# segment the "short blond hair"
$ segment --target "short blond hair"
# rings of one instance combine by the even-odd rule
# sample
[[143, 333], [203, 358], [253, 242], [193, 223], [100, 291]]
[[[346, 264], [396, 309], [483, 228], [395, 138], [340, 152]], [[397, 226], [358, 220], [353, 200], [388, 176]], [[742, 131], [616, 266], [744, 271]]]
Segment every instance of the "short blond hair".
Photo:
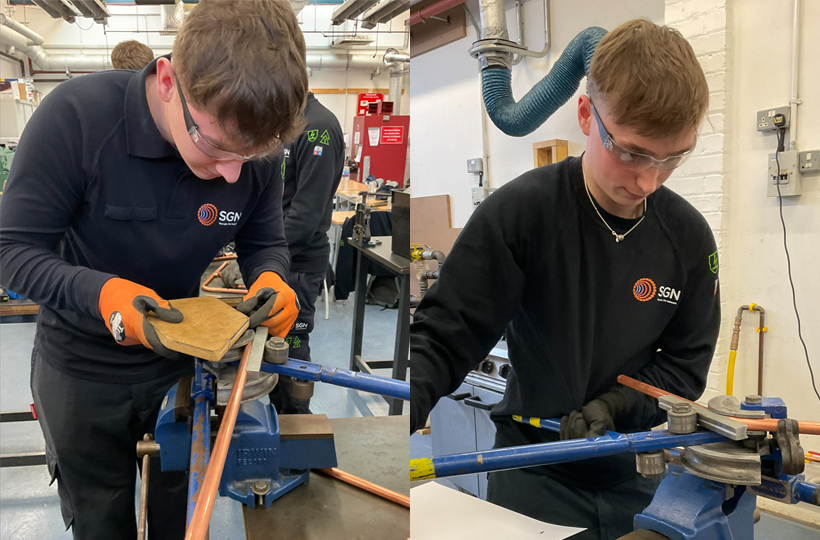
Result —
[[595, 102], [604, 102], [616, 124], [635, 128], [640, 135], [651, 137], [675, 137], [691, 129], [696, 130], [708, 109], [709, 93], [705, 76], [691, 46], [676, 29], [658, 25], [646, 19], [636, 19], [624, 23], [605, 35], [600, 42], [593, 57], [588, 78], [588, 92]]
[[305, 60], [306, 52], [305, 41], [292, 8], [285, 0], [201, 0], [186, 18], [174, 43], [172, 57], [173, 65], [186, 96], [194, 106], [215, 116], [220, 126], [249, 147], [275, 146], [279, 143], [293, 141], [305, 127], [303, 113], [308, 91], [308, 79]]
[[114, 69], [140, 70], [154, 60], [154, 53], [147, 45], [135, 40], [129, 40], [118, 43], [111, 52], [111, 59]]

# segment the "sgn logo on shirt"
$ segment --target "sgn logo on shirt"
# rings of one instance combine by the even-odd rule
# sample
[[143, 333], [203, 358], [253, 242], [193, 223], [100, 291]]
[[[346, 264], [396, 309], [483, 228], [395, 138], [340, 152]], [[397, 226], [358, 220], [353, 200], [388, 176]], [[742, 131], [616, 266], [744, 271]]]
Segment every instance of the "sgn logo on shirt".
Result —
[[635, 298], [641, 302], [646, 302], [654, 298], [658, 301], [676, 305], [680, 298], [682, 291], [668, 286], [656, 286], [655, 282], [649, 278], [640, 278], [633, 287], [633, 294]]
[[198, 219], [200, 223], [208, 227], [218, 221], [218, 224], [224, 226], [236, 226], [241, 217], [241, 212], [227, 211], [223, 210], [219, 211], [214, 204], [206, 203], [201, 206], [198, 211]]

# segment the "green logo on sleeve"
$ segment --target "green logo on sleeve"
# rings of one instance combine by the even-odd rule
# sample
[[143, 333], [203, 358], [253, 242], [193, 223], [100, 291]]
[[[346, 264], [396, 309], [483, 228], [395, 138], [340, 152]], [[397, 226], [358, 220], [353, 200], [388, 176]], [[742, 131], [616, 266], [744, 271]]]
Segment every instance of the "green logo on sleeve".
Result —
[[318, 135], [318, 129], [314, 130], [309, 130], [307, 133], [309, 142], [313, 142], [317, 139]]
[[712, 273], [717, 273], [719, 268], [718, 261], [718, 252], [716, 251], [708, 257], [709, 267]]
[[283, 179], [285, 178], [286, 164], [285, 160], [283, 160], [281, 166], [281, 178]]
[[327, 145], [331, 144], [330, 143], [330, 139], [329, 134], [327, 130], [325, 130], [322, 134], [320, 142], [320, 144]]

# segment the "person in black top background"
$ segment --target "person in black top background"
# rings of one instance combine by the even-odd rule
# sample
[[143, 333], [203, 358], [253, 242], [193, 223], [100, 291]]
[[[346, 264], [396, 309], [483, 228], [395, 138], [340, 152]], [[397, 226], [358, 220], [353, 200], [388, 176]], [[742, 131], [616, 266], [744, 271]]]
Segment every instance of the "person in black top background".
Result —
[[[164, 395], [179, 378], [193, 373], [193, 358], [164, 349], [145, 320], [149, 310], [172, 323], [182, 320], [172, 300], [198, 295], [201, 276], [221, 247], [235, 237], [240, 267], [250, 289], [240, 306], [254, 308], [271, 334], [285, 336], [297, 315], [296, 295], [285, 282], [290, 265], [282, 217], [279, 145], [294, 139], [303, 128], [302, 113], [308, 89], [304, 40], [291, 7], [283, 0], [202, 1], [190, 12], [173, 45], [173, 59], [163, 55], [138, 72], [110, 71], [86, 75], [60, 84], [43, 101], [24, 130], [0, 207], [0, 263], [2, 284], [40, 304], [32, 361], [31, 389], [46, 445], [46, 456], [51, 480], [57, 480], [64, 523], [78, 540], [136, 539], [137, 533], [135, 513], [136, 443], [153, 430]], [[184, 538], [188, 482], [185, 472], [161, 472], [158, 458], [154, 458], [148, 500], [148, 526], [152, 540]]]
[[[311, 92], [308, 96], [305, 110], [306, 128], [296, 141], [285, 147], [283, 164], [284, 186], [283, 201], [284, 227], [291, 258], [289, 282], [296, 292], [300, 305], [299, 315], [286, 338], [290, 346], [290, 357], [311, 362], [309, 340], [314, 325], [315, 303], [322, 289], [329, 265], [330, 244], [326, 235], [331, 224], [333, 198], [342, 176], [345, 157], [345, 147], [342, 129], [336, 116], [320, 103]], [[308, 414], [310, 400], [300, 400], [290, 397], [290, 379], [281, 376], [279, 382], [269, 396], [278, 412], [288, 414]]]
[[[593, 57], [586, 94], [578, 99], [578, 120], [587, 140], [584, 156], [533, 170], [501, 187], [477, 208], [450, 253], [439, 277], [418, 306], [411, 329], [411, 432], [421, 427], [439, 399], [457, 388], [471, 369], [484, 359], [506, 328], [510, 368], [504, 399], [490, 412], [496, 427], [496, 448], [601, 435], [607, 430], [626, 432], [646, 430], [665, 421], [665, 414], [652, 399], [616, 383], [618, 374], [625, 374], [693, 400], [702, 395], [718, 335], [720, 315], [716, 242], [706, 221], [690, 204], [662, 184], [694, 150], [699, 125], [708, 107], [708, 90], [703, 73], [688, 43], [677, 32], [642, 19], [625, 23], [603, 37]], [[658, 484], [637, 475], [633, 456], [629, 455], [489, 474], [488, 501], [546, 522], [588, 528], [576, 538], [613, 540], [632, 531], [632, 517], [648, 505]], [[562, 419], [560, 435], [512, 421], [512, 415]]]

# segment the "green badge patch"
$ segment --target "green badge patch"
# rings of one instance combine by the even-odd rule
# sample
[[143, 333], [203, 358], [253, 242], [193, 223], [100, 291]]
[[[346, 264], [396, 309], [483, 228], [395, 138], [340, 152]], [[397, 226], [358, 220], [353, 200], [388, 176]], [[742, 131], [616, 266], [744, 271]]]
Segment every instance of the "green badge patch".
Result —
[[718, 261], [718, 253], [717, 251], [710, 255], [709, 256], [708, 260], [709, 264], [709, 267], [712, 273], [717, 273], [719, 268]]
[[329, 145], [330, 143], [330, 139], [329, 134], [327, 130], [325, 130], [322, 134], [321, 138], [320, 143], [324, 145]]
[[313, 142], [317, 139], [318, 135], [318, 130], [309, 130], [307, 133], [308, 137], [308, 141]]

